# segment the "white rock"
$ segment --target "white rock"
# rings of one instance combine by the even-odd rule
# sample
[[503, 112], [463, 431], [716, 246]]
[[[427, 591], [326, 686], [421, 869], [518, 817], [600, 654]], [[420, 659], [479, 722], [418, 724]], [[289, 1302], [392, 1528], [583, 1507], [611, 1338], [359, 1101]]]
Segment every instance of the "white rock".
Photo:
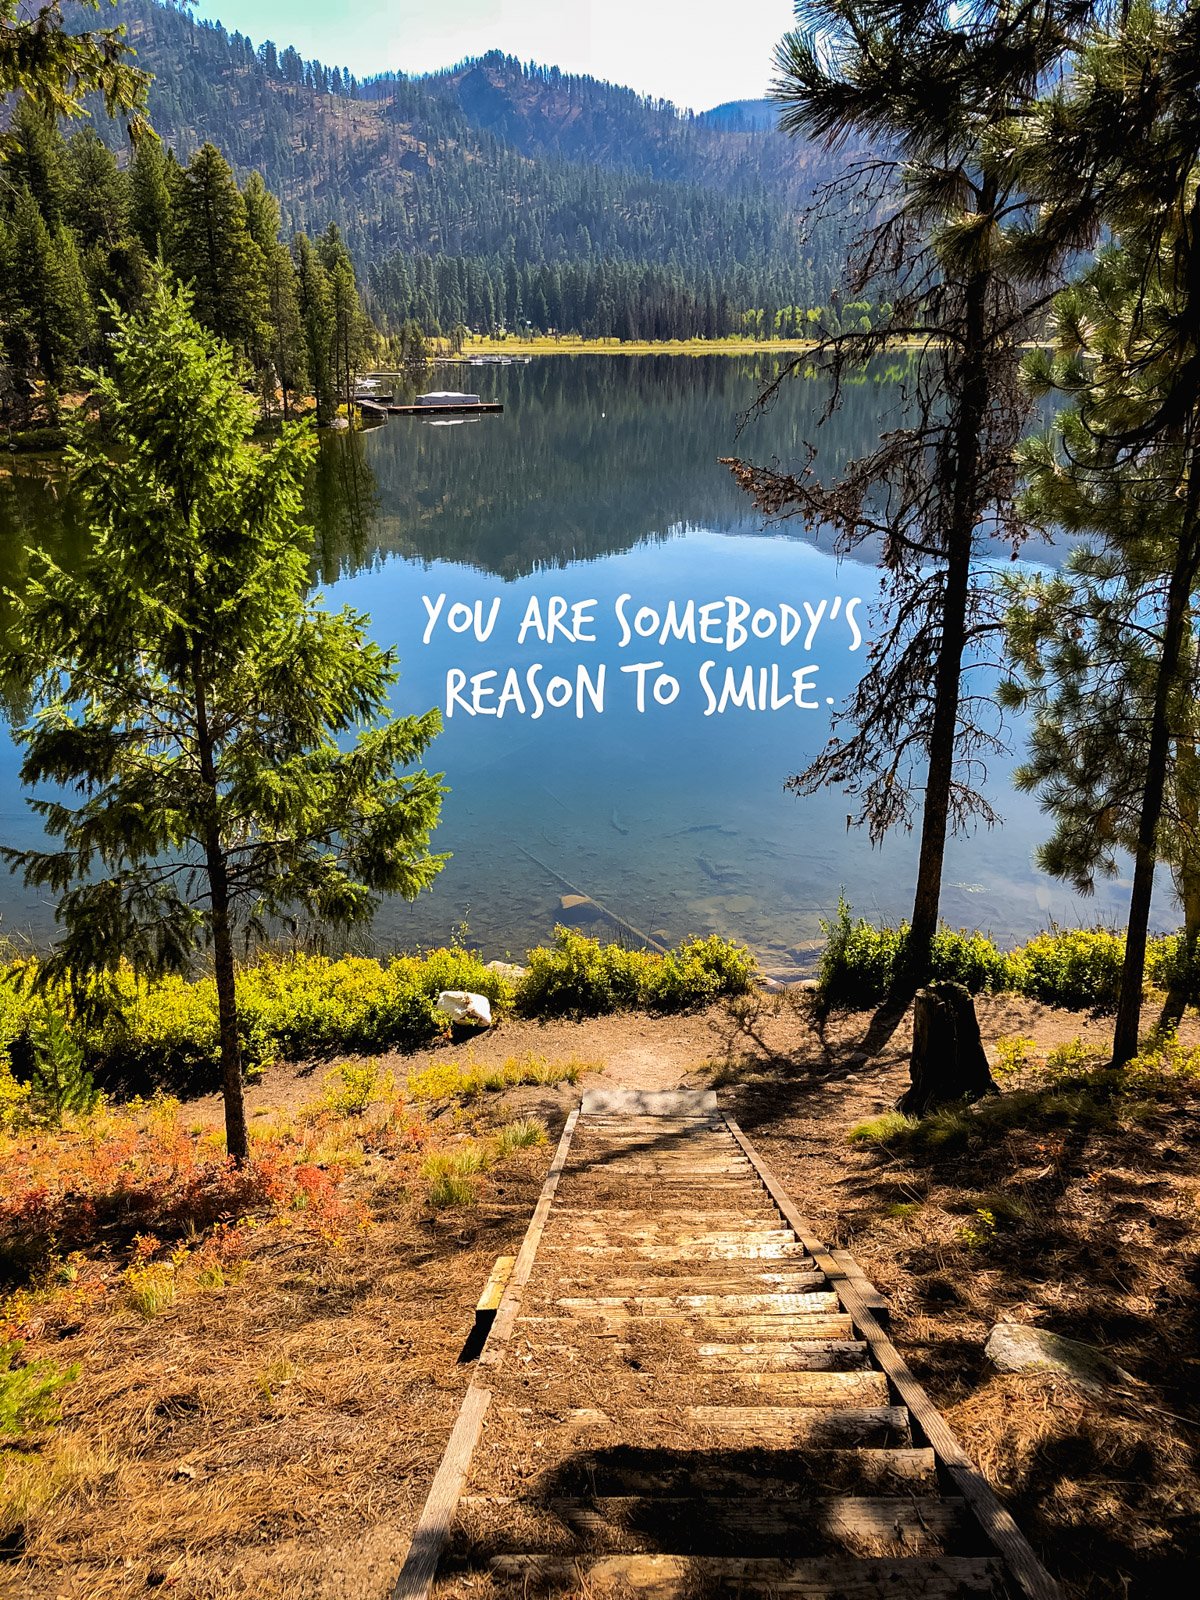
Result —
[[464, 991], [442, 991], [438, 997], [437, 1006], [455, 1022], [489, 1028], [492, 1023], [490, 1004], [487, 998], [481, 995]]

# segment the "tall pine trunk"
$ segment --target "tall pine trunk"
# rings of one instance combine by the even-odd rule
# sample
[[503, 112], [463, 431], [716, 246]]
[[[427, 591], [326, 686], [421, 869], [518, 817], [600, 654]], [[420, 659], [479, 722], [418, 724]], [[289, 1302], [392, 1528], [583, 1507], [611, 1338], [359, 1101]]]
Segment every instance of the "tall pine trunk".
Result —
[[222, 1092], [225, 1112], [227, 1153], [239, 1166], [248, 1158], [248, 1137], [244, 1099], [236, 990], [236, 977], [227, 862], [221, 839], [218, 812], [219, 795], [215, 753], [201, 660], [198, 649], [193, 654], [193, 690], [195, 702], [198, 762], [202, 781], [208, 793], [208, 817], [203, 834], [210, 893], [210, 923], [217, 994]]
[[1135, 851], [1125, 950], [1114, 1031], [1112, 1061], [1118, 1068], [1134, 1058], [1138, 1051], [1146, 948], [1154, 877], [1158, 861], [1158, 831], [1162, 815], [1171, 739], [1170, 701], [1182, 661], [1184, 634], [1200, 559], [1200, 530], [1197, 526], [1197, 514], [1200, 509], [1200, 482], [1193, 471], [1189, 480], [1184, 521], [1168, 591], [1162, 648], [1157, 667], [1147, 751], [1146, 773]]
[[236, 990], [236, 977], [225, 859], [216, 840], [207, 851], [212, 900], [211, 907], [214, 967], [218, 1004], [222, 1089], [225, 1111], [227, 1152], [239, 1166], [248, 1158], [248, 1137], [244, 1099]]
[[[966, 291], [962, 364], [965, 376], [954, 435], [955, 464], [953, 501], [946, 527], [947, 561], [934, 689], [934, 707], [928, 746], [928, 759], [916, 887], [906, 958], [891, 997], [894, 1004], [906, 1003], [929, 974], [932, 943], [938, 923], [945, 848], [948, 834], [963, 663], [966, 641], [978, 493], [979, 435], [988, 402], [989, 378], [984, 317], [990, 276], [982, 270], [974, 275]], [[980, 211], [989, 211], [995, 199], [988, 186], [981, 197]]]

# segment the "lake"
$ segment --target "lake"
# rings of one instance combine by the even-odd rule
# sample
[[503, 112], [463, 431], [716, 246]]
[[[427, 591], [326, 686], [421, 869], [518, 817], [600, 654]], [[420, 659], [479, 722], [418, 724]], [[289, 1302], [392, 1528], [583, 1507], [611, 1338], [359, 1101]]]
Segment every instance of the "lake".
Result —
[[[550, 935], [566, 896], [587, 896], [623, 922], [665, 941], [713, 931], [743, 939], [773, 972], [806, 970], [841, 891], [867, 917], [897, 920], [910, 910], [916, 837], [895, 834], [878, 850], [846, 821], [853, 804], [836, 791], [801, 799], [784, 788], [828, 740], [833, 714], [860, 674], [880, 580], [867, 559], [838, 563], [823, 539], [791, 523], [766, 528], [718, 457], [801, 463], [811, 440], [823, 474], [866, 449], [902, 404], [895, 369], [883, 369], [847, 389], [844, 407], [822, 424], [827, 388], [816, 377], [790, 379], [769, 411], [742, 421], [776, 364], [773, 357], [543, 357], [524, 365], [443, 369], [425, 387], [467, 388], [504, 403], [504, 413], [462, 420], [397, 417], [361, 436], [326, 438], [310, 495], [318, 581], [329, 604], [369, 611], [375, 636], [402, 654], [395, 710], [453, 709], [429, 757], [450, 788], [435, 846], [453, 855], [430, 895], [382, 906], [373, 931], [376, 948], [442, 943], [464, 924], [489, 956], [515, 955]], [[1032, 865], [1047, 820], [1008, 781], [1022, 738], [1016, 727], [1014, 756], [993, 765], [986, 791], [1006, 820], [950, 843], [943, 896], [944, 919], [1016, 943], [1048, 922], [1124, 921], [1126, 886], [1112, 882], [1086, 902]], [[16, 480], [0, 480], [0, 584], [19, 584], [25, 545], [42, 540], [72, 548], [51, 477], [25, 466]], [[0, 827], [7, 842], [31, 842], [39, 832], [17, 785], [18, 752], [8, 739], [0, 747]], [[54, 912], [13, 879], [0, 882], [3, 930], [46, 940]], [[527, 612], [534, 601], [543, 626], [553, 597], [585, 637], [542, 639]], [[1040, 546], [1024, 556], [1052, 565], [1057, 552]]]

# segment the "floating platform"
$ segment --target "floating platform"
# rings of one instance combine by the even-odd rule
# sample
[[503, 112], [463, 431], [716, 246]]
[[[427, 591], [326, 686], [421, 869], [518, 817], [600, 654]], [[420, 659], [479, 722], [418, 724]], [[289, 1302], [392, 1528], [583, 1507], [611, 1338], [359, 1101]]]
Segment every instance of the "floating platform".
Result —
[[456, 414], [501, 413], [504, 408], [501, 402], [467, 402], [446, 404], [408, 404], [404, 405], [390, 404], [383, 408], [391, 415], [411, 415], [430, 416]]

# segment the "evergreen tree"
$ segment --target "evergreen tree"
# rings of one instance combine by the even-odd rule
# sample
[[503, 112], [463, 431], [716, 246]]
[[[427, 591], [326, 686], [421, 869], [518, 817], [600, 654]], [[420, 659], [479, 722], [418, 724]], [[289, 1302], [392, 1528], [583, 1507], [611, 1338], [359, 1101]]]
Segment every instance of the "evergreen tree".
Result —
[[280, 206], [267, 189], [260, 174], [252, 173], [243, 190], [250, 234], [260, 254], [266, 313], [262, 331], [263, 354], [257, 364], [264, 367], [268, 362], [280, 388], [285, 418], [290, 414], [291, 397], [305, 385], [307, 367], [304, 333], [300, 313], [297, 273], [290, 252], [279, 240]]
[[309, 382], [316, 402], [317, 421], [322, 424], [330, 422], [336, 413], [337, 391], [334, 367], [334, 322], [331, 287], [328, 275], [316, 249], [304, 235], [300, 233], [294, 242], [299, 290], [299, 308], [302, 323]]
[[128, 224], [128, 183], [118, 171], [115, 158], [91, 128], [75, 133], [69, 141], [65, 214], [83, 252], [99, 247], [111, 250], [125, 235]]
[[927, 974], [938, 918], [945, 847], [950, 830], [975, 816], [996, 820], [979, 784], [988, 756], [1000, 750], [998, 717], [968, 676], [971, 645], [989, 621], [986, 581], [977, 574], [983, 528], [1018, 541], [1022, 530], [1012, 512], [1015, 447], [1031, 408], [1019, 382], [1020, 359], [1069, 238], [1029, 233], [1026, 192], [1013, 159], [1014, 124], [1031, 109], [1045, 76], [1067, 53], [1090, 8], [1025, 0], [956, 8], [898, 0], [819, 0], [778, 49], [783, 127], [837, 144], [863, 138], [887, 150], [870, 168], [889, 182], [861, 237], [852, 283], [855, 301], [869, 287], [894, 302], [892, 319], [865, 332], [844, 305], [822, 351], [838, 386], [847, 362], [860, 362], [900, 336], [917, 342], [910, 412], [870, 455], [850, 465], [837, 483], [731, 463], [763, 511], [802, 515], [811, 526], [833, 526], [842, 553], [871, 537], [881, 541], [888, 588], [871, 663], [848, 707], [849, 734], [837, 738], [788, 786], [804, 794], [835, 783], [862, 797], [858, 815], [876, 841], [894, 826], [912, 826], [915, 795], [920, 795], [920, 850], [907, 954], [879, 1023], [892, 1024]]
[[[1047, 102], [1024, 142], [1023, 159], [1049, 213], [1084, 240], [1103, 223], [1120, 244], [1058, 308], [1057, 355], [1032, 361], [1034, 384], [1074, 397], [1074, 415], [1063, 418], [1062, 436], [1070, 448], [1061, 459], [1033, 456], [1035, 491], [1050, 511], [1059, 477], [1063, 504], [1095, 499], [1095, 514], [1082, 525], [1100, 536], [1131, 582], [1146, 581], [1159, 595], [1150, 612], [1156, 631], [1146, 657], [1153, 676], [1132, 678], [1129, 693], [1147, 712], [1144, 741], [1133, 748], [1140, 777], [1125, 957], [1114, 1034], [1113, 1063], [1121, 1066], [1137, 1054], [1148, 925], [1172, 764], [1173, 735], [1186, 739], [1175, 704], [1191, 674], [1191, 610], [1200, 577], [1200, 190], [1197, 186], [1196, 84], [1200, 83], [1200, 8], [1184, 5], [1131, 6], [1110, 32], [1085, 49], [1069, 82]], [[1140, 494], [1163, 508], [1149, 524], [1109, 509], [1135, 503]]]
[[33, 198], [46, 225], [53, 230], [65, 217], [69, 184], [66, 145], [53, 119], [38, 109], [33, 100], [21, 100], [16, 105], [7, 135], [4, 177], [14, 190], [24, 188]]
[[9, 248], [12, 278], [11, 306], [5, 336], [9, 359], [16, 373], [24, 375], [40, 374], [51, 386], [60, 387], [84, 352], [91, 333], [91, 310], [74, 242], [65, 228], [51, 233], [31, 193], [22, 190], [13, 209]]
[[254, 351], [265, 313], [261, 257], [249, 232], [245, 205], [227, 161], [212, 144], [204, 144], [185, 170], [174, 210], [171, 263], [181, 280], [192, 287], [196, 317], [208, 328], [248, 357]]
[[251, 445], [255, 407], [240, 387], [233, 353], [196, 323], [187, 291], [173, 289], [160, 271], [141, 312], [118, 321], [111, 376], [98, 381], [107, 432], [81, 425], [70, 462], [91, 538], [87, 559], [71, 574], [44, 557], [21, 605], [19, 655], [38, 677], [42, 712], [22, 729], [24, 783], [58, 785], [65, 798], [32, 802], [60, 848], [4, 852], [29, 882], [57, 892], [62, 936], [43, 970], [47, 978], [111, 970], [125, 959], [145, 975], [187, 969], [201, 948], [211, 949], [217, 988], [228, 1151], [239, 1162], [247, 1156], [234, 951], [237, 932], [297, 914], [337, 925], [371, 916], [379, 891], [414, 895], [429, 884], [442, 863], [427, 850], [442, 798], [438, 779], [410, 768], [438, 730], [437, 713], [389, 721], [385, 701], [397, 674], [394, 654], [371, 643], [361, 615], [328, 613], [308, 593], [312, 535], [300, 522], [303, 477], [314, 452], [312, 436], [295, 423], [266, 451]]
[[25, 7], [20, 0], [0, 0], [0, 104], [10, 96], [22, 96], [50, 117], [76, 115], [82, 110], [81, 96], [90, 90], [101, 95], [110, 118], [120, 110], [133, 113], [132, 126], [135, 132], [142, 132], [141, 113], [150, 76], [133, 66], [123, 27], [91, 29], [66, 26], [65, 7], [98, 12], [100, 0], [40, 0], [36, 8]]
[[348, 415], [353, 403], [355, 376], [365, 356], [369, 325], [363, 313], [357, 289], [353, 265], [336, 224], [332, 224], [318, 242], [318, 250], [329, 286], [332, 385], [338, 403], [346, 406]]
[[159, 140], [144, 139], [138, 145], [129, 168], [129, 224], [149, 259], [169, 256], [172, 244], [172, 197], [168, 171], [168, 159]]

